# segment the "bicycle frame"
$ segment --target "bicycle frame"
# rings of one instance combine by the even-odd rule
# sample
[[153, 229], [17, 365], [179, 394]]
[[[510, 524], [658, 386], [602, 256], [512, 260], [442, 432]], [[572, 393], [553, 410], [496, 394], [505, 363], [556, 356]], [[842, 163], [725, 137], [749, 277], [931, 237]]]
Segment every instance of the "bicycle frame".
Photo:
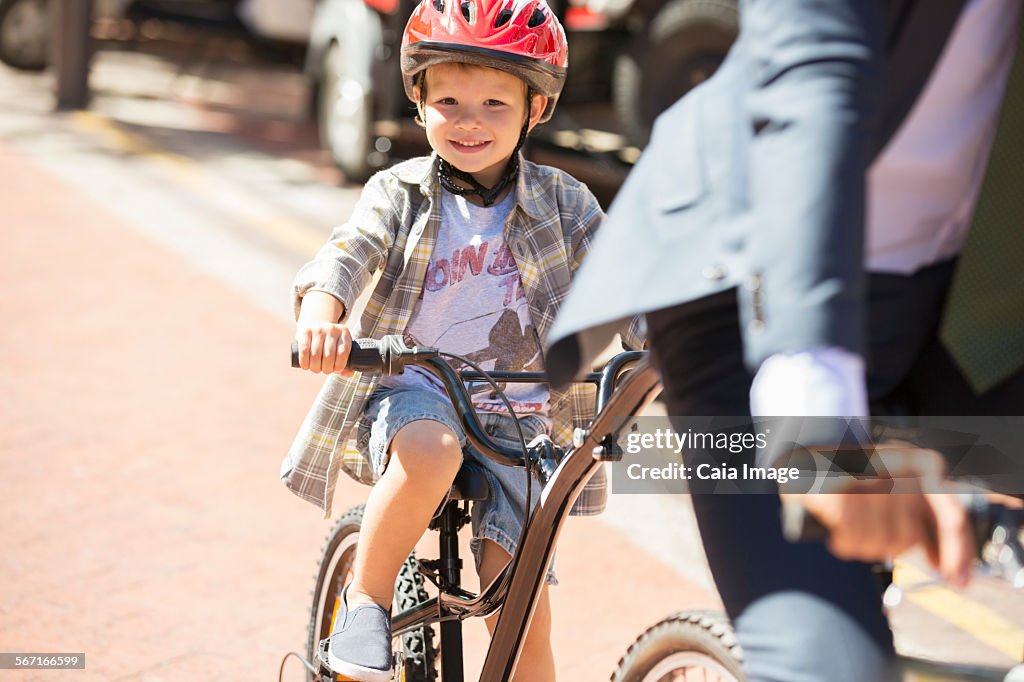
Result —
[[[510, 679], [518, 661], [527, 627], [532, 617], [562, 525], [586, 483], [604, 461], [616, 459], [612, 438], [624, 425], [624, 418], [637, 414], [653, 401], [660, 386], [660, 378], [641, 352], [628, 352], [616, 355], [602, 373], [588, 376], [586, 380], [599, 384], [597, 411], [588, 431], [576, 434], [575, 447], [566, 453], [544, 488], [537, 506], [530, 517], [515, 553], [503, 572], [476, 597], [463, 592], [445, 592], [393, 617], [392, 630], [395, 635], [436, 621], [442, 623], [442, 648], [445, 644], [445, 622], [501, 611], [484, 662], [480, 679], [488, 682]], [[505, 465], [523, 465], [520, 452], [492, 446], [480, 427], [462, 382], [479, 380], [480, 376], [468, 373], [460, 376], [442, 360], [432, 359], [417, 364], [429, 369], [445, 383], [470, 440], [483, 454]], [[521, 373], [494, 373], [491, 378], [502, 381], [544, 381], [544, 376]], [[461, 659], [458, 655], [460, 666], [457, 672], [447, 665], [442, 668], [444, 682], [461, 682]], [[452, 528], [443, 529], [442, 543], [453, 535]], [[446, 669], [458, 679], [450, 679], [444, 675]], [[632, 370], [616, 384], [621, 375], [631, 366]]]

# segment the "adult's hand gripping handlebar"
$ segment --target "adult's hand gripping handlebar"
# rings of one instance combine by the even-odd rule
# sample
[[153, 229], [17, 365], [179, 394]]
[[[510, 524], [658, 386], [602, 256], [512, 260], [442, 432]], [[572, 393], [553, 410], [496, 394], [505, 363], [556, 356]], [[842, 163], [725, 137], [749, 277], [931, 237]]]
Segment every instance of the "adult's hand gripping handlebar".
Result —
[[[346, 368], [355, 371], [380, 374], [392, 376], [401, 374], [407, 365], [419, 363], [426, 359], [439, 356], [438, 348], [423, 346], [408, 347], [400, 335], [388, 335], [379, 340], [371, 339], [353, 339]], [[291, 347], [291, 367], [299, 367], [299, 351], [297, 342], [293, 341]]]

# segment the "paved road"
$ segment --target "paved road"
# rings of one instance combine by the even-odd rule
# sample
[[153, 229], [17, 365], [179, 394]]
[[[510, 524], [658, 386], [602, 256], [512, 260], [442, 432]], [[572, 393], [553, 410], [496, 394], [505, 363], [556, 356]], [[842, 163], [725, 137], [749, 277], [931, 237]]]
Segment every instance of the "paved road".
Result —
[[[303, 648], [308, 591], [327, 521], [277, 483], [277, 464], [319, 382], [289, 369], [284, 359], [291, 330], [287, 291], [292, 274], [351, 207], [359, 188], [346, 186], [317, 150], [313, 128], [302, 119], [304, 86], [293, 69], [266, 65], [257, 70], [226, 58], [181, 67], [154, 54], [103, 52], [92, 80], [98, 94], [89, 113], [50, 115], [50, 79], [0, 70], [0, 300], [9, 325], [0, 339], [0, 495], [5, 545], [0, 561], [0, 651], [79, 651], [87, 654], [86, 680], [273, 679], [283, 653]], [[554, 591], [556, 655], [563, 680], [604, 680], [634, 636], [671, 610], [717, 603], [694, 537], [685, 497], [618, 495], [603, 518], [571, 520], [560, 544], [558, 563], [562, 584]], [[907, 647], [950, 655], [1002, 665], [1023, 645], [1024, 598], [984, 581], [964, 597], [940, 590], [941, 600], [909, 599], [896, 613]], [[340, 510], [365, 499], [365, 488], [342, 481], [335, 506]], [[468, 634], [470, 671], [481, 661], [484, 637], [477, 623]], [[63, 679], [68, 673], [0, 673], [0, 679]], [[303, 679], [293, 662], [284, 679]]]
[[[101, 94], [90, 114], [47, 116], [46, 80], [0, 72], [0, 99], [14, 104], [0, 115], [0, 199], [4, 224], [0, 263], [0, 297], [9, 325], [0, 342], [0, 449], [5, 475], [0, 481], [5, 545], [0, 561], [0, 651], [85, 651], [88, 665], [82, 680], [273, 679], [282, 655], [303, 646], [311, 580], [323, 536], [329, 527], [312, 506], [290, 495], [277, 481], [277, 465], [320, 381], [287, 368], [289, 335], [288, 280], [333, 223], [345, 215], [358, 189], [337, 187], [330, 171], [302, 159], [308, 128], [284, 124], [282, 130], [299, 133], [290, 157], [277, 156], [260, 137], [275, 121], [247, 121], [243, 131], [215, 112], [135, 95], [159, 80], [161, 65], [114, 55], [100, 63]], [[573, 521], [560, 548], [555, 645], [563, 679], [603, 679], [636, 633], [662, 616], [667, 604], [714, 605], [715, 598], [599, 520]], [[335, 505], [341, 509], [365, 499], [366, 488], [343, 481]], [[470, 670], [482, 660], [482, 627], [475, 623], [468, 633]], [[0, 679], [56, 679], [69, 673], [0, 673]], [[303, 678], [293, 662], [286, 680]], [[610, 590], [629, 575], [634, 586]]]

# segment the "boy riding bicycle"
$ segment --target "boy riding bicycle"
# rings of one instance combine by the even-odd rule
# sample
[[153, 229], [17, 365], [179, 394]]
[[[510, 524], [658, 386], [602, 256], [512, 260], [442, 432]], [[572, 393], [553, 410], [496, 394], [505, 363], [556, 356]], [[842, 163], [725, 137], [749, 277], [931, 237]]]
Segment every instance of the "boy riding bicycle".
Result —
[[[289, 489], [329, 512], [339, 466], [356, 479], [374, 485], [366, 505], [352, 582], [342, 591], [343, 603], [330, 641], [329, 662], [334, 672], [360, 681], [391, 680], [392, 664], [389, 610], [398, 569], [428, 525], [464, 461], [485, 477], [491, 493], [473, 508], [472, 545], [482, 585], [491, 582], [511, 558], [525, 512], [526, 482], [521, 471], [498, 465], [472, 450], [443, 388], [429, 374], [413, 369], [398, 377], [357, 376], [345, 370], [352, 337], [402, 334], [411, 342], [465, 355], [491, 369], [543, 370], [541, 344], [604, 215], [587, 187], [560, 170], [527, 162], [519, 152], [530, 129], [550, 118], [566, 77], [567, 49], [563, 30], [543, 0], [423, 0], [406, 25], [401, 58], [403, 80], [434, 153], [396, 165], [370, 178], [350, 218], [297, 276], [294, 289], [301, 368], [330, 375], [281, 468]], [[564, 392], [528, 383], [505, 388], [527, 440], [543, 432], [568, 445], [574, 427], [586, 425], [593, 412], [592, 390], [580, 385]], [[540, 598], [519, 662], [516, 679], [536, 681], [555, 679], [549, 638], [550, 614], [546, 588]], [[474, 405], [491, 437], [513, 448], [519, 442], [515, 423], [496, 394], [482, 384], [474, 392]], [[605, 480], [599, 473], [579, 498], [574, 514], [594, 514], [604, 510]], [[358, 322], [350, 329], [348, 312], [377, 270], [383, 271]], [[635, 321], [623, 334], [627, 345], [641, 345]], [[344, 451], [350, 434], [356, 436], [357, 454]]]

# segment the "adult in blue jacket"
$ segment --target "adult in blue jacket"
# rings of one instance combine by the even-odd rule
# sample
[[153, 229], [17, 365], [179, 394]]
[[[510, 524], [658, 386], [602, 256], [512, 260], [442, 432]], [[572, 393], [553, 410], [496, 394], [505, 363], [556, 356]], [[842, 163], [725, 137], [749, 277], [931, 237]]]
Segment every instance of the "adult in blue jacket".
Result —
[[[621, 190], [552, 332], [547, 366], [555, 385], [568, 380], [605, 347], [622, 319], [646, 311], [652, 354], [663, 376], [670, 415], [862, 416], [879, 400], [926, 414], [1014, 414], [1024, 405], [1024, 384], [1018, 364], [976, 378], [949, 354], [940, 336], [941, 316], [979, 194], [1009, 78], [1020, 40], [1021, 3], [1012, 0], [742, 0], [740, 36], [718, 72], [658, 118], [649, 146]], [[748, 675], [754, 680], [899, 680], [892, 666], [892, 641], [868, 563], [925, 540], [929, 523], [939, 526], [935, 560], [949, 581], [965, 583], [972, 551], [963, 513], [944, 496], [807, 496], [804, 503], [833, 527], [831, 544], [788, 544], [781, 536], [776, 495], [694, 495], [695, 511], [711, 569], [744, 650]], [[1024, 310], [1012, 302], [1000, 343], [1024, 346]]]

